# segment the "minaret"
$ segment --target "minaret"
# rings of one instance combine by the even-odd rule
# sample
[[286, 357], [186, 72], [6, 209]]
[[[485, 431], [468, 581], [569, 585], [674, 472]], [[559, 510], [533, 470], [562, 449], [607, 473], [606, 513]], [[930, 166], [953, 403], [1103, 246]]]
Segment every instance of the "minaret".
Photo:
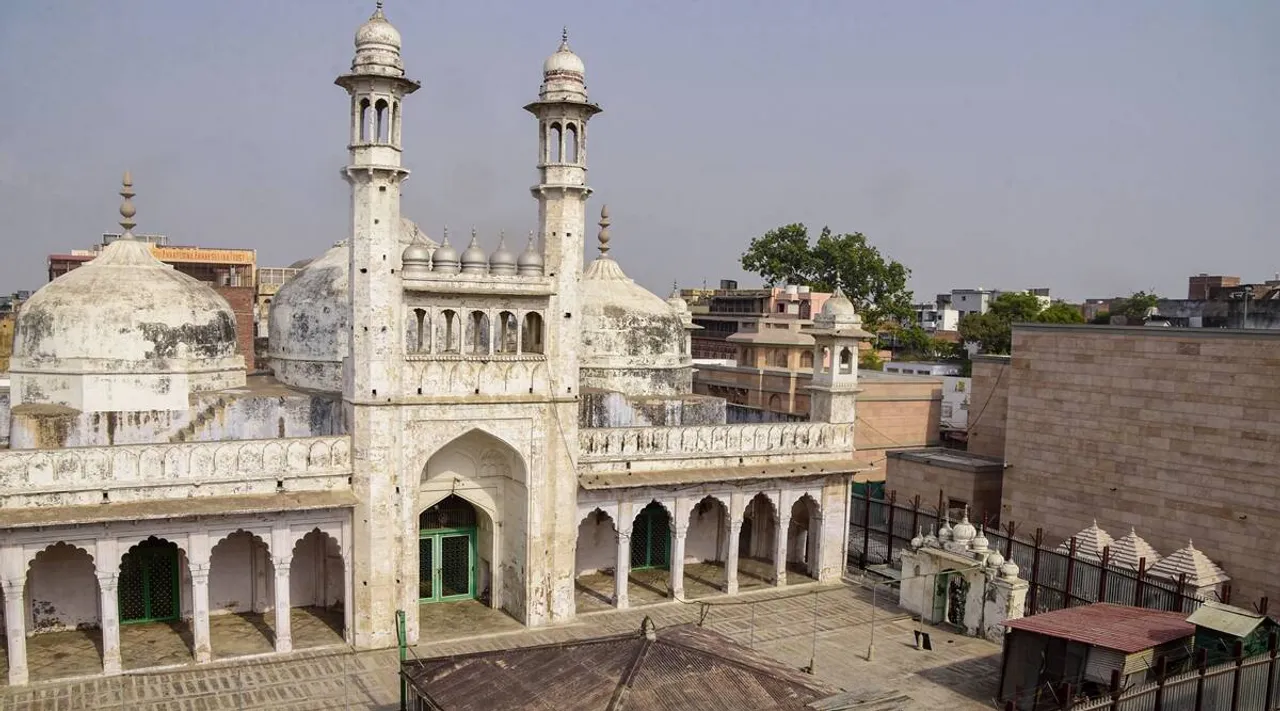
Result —
[[862, 329], [862, 322], [850, 300], [838, 288], [823, 305], [819, 315], [814, 318], [813, 326], [803, 330], [815, 340], [813, 376], [809, 388], [811, 394], [810, 417], [812, 421], [839, 424], [855, 423], [859, 348], [859, 342], [875, 337]]
[[399, 242], [401, 184], [409, 175], [401, 165], [402, 98], [420, 88], [418, 83], [406, 78], [400, 53], [401, 35], [385, 18], [380, 0], [373, 15], [357, 30], [351, 71], [335, 81], [351, 95], [349, 161], [343, 173], [351, 188], [351, 233], [349, 237], [350, 349], [344, 369], [344, 397], [353, 443], [353, 492], [358, 502], [353, 517], [354, 601], [352, 640], [361, 648], [392, 646], [395, 642], [394, 611], [409, 603], [401, 553], [406, 543], [402, 521], [407, 515], [398, 494], [399, 421], [392, 399], [400, 395], [400, 378], [402, 289], [399, 274], [402, 252]]
[[544, 255], [544, 274], [556, 281], [556, 291], [550, 302], [547, 323], [547, 352], [553, 356], [549, 361], [552, 392], [555, 396], [576, 395], [578, 372], [578, 284], [583, 266], [584, 235], [586, 228], [586, 202], [591, 192], [586, 183], [586, 150], [587, 122], [602, 109], [587, 99], [584, 62], [570, 50], [566, 28], [558, 49], [544, 63], [539, 99], [524, 108], [538, 118], [539, 142], [539, 183], [530, 189], [539, 204], [539, 225]]

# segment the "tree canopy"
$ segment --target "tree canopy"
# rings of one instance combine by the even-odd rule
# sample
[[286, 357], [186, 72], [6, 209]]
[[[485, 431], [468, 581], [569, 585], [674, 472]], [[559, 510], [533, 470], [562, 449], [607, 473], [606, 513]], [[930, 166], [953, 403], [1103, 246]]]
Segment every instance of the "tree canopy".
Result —
[[779, 227], [753, 239], [740, 259], [743, 269], [760, 275], [769, 286], [789, 284], [806, 285], [818, 291], [834, 291], [838, 286], [854, 304], [868, 328], [874, 329], [884, 323], [909, 320], [913, 317], [912, 296], [906, 285], [910, 270], [897, 261], [887, 258], [860, 233], [834, 233], [824, 226], [816, 241], [812, 243], [806, 225], [797, 223]]
[[1145, 319], [1149, 310], [1156, 307], [1159, 297], [1154, 293], [1148, 293], [1144, 291], [1139, 291], [1124, 299], [1120, 299], [1117, 303], [1113, 303], [1112, 313], [1123, 316], [1132, 321], [1141, 321]]
[[1058, 303], [1042, 309], [1041, 303], [1037, 297], [1027, 292], [1003, 292], [990, 302], [987, 313], [967, 315], [961, 319], [958, 327], [961, 338], [965, 342], [978, 344], [983, 353], [1008, 354], [1011, 349], [1012, 324], [1023, 322], [1054, 323], [1061, 324], [1084, 323], [1084, 318], [1077, 307], [1064, 303]]

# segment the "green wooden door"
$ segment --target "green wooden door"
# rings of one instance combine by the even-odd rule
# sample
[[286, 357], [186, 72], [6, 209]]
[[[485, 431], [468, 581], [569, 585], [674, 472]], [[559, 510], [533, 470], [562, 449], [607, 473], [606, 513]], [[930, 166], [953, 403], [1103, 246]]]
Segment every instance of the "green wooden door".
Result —
[[433, 602], [474, 598], [476, 594], [476, 529], [438, 529], [430, 531], [421, 531], [419, 543], [420, 566], [419, 577], [419, 602]]
[[669, 567], [670, 557], [670, 520], [666, 510], [660, 504], [653, 502], [640, 512], [635, 519], [631, 539], [631, 569], [664, 568]]
[[177, 620], [180, 615], [178, 548], [173, 543], [152, 538], [133, 548], [122, 559], [118, 583], [118, 604], [121, 624]]

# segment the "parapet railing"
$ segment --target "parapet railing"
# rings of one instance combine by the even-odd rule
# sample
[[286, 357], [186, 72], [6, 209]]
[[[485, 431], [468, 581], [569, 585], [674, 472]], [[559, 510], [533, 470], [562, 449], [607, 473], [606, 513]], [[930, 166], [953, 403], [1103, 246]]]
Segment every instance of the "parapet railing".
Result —
[[851, 455], [854, 446], [853, 425], [807, 422], [669, 427], [590, 428], [579, 430], [580, 455], [583, 462], [622, 461], [677, 458], [716, 458], [764, 455], [808, 454]]

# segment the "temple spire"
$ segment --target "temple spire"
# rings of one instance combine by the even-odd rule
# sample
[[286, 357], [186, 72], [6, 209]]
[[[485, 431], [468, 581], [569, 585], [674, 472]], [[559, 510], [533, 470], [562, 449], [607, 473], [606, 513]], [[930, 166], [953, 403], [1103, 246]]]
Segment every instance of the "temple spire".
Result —
[[608, 257], [610, 237], [609, 232], [609, 227], [611, 223], [608, 213], [608, 208], [605, 204], [601, 209], [599, 224], [600, 229], [598, 237], [599, 245], [600, 257]]
[[132, 188], [131, 172], [125, 171], [122, 181], [122, 188], [119, 193], [123, 199], [119, 211], [123, 219], [119, 223], [123, 230], [122, 239], [133, 239], [132, 229], [137, 223], [132, 219], [136, 214], [136, 210], [130, 199], [136, 195]]

